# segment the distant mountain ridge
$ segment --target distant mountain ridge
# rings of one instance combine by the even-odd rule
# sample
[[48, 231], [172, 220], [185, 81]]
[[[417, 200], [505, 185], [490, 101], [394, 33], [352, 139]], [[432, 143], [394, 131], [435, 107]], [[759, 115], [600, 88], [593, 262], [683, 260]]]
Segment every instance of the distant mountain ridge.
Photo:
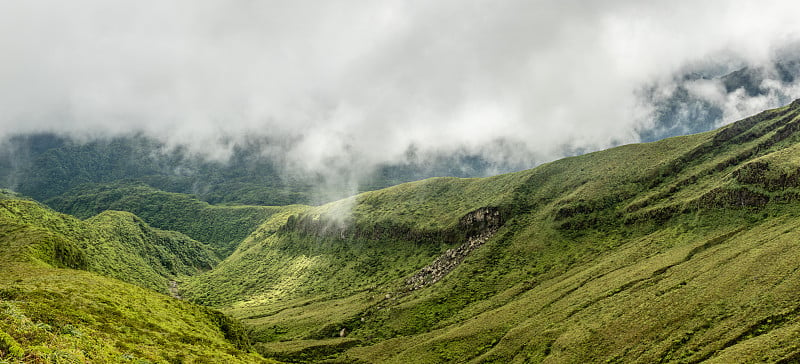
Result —
[[[27, 318], [0, 319], [0, 358], [47, 357], [55, 352], [76, 357], [135, 358], [153, 361], [195, 360], [203, 355], [233, 361], [438, 363], [443, 362], [791, 362], [800, 360], [800, 305], [795, 298], [800, 289], [800, 104], [800, 99], [784, 107], [768, 110], [713, 131], [624, 146], [554, 161], [529, 170], [485, 178], [433, 178], [363, 193], [317, 207], [299, 204], [275, 207], [211, 206], [188, 196], [129, 182], [81, 187], [50, 201], [89, 218], [81, 221], [5, 191], [2, 198], [0, 249], [9, 262], [0, 281], [0, 305]], [[114, 313], [120, 299], [91, 290], [75, 303], [65, 298], [55, 276], [68, 280], [88, 279], [91, 287], [112, 286], [138, 297], [134, 307]], [[148, 287], [147, 273], [128, 273], [124, 268], [153, 271], [158, 290], [165, 293], [168, 280], [179, 280], [180, 295], [195, 305], [125, 284], [121, 280]], [[156, 230], [131, 213], [99, 211], [109, 206], [134, 210], [151, 220], [214, 243], [217, 250], [182, 234]], [[152, 308], [160, 316], [174, 309], [180, 319], [172, 325], [138, 325], [131, 317]], [[192, 216], [234, 221], [230, 224], [192, 224]], [[74, 330], [102, 335], [102, 341], [94, 345]], [[230, 241], [200, 228], [206, 227], [230, 231]], [[210, 306], [238, 319], [240, 323], [195, 304]], [[130, 254], [130, 258], [114, 261], [114, 254]], [[53, 307], [63, 308], [68, 314], [52, 314]], [[193, 332], [192, 314], [202, 329]]]
[[[316, 203], [322, 197], [327, 203], [331, 197], [319, 195], [314, 188], [326, 184], [325, 176], [315, 173], [296, 175], [284, 172], [279, 161], [287, 156], [272, 156], [264, 151], [287, 141], [274, 141], [267, 137], [248, 139], [234, 145], [230, 159], [226, 161], [217, 161], [193, 154], [183, 147], [170, 148], [164, 142], [142, 134], [124, 135], [91, 139], [87, 141], [50, 133], [14, 135], [0, 142], [0, 187], [10, 188], [40, 201], [71, 196], [93, 186], [118, 183], [122, 181], [134, 184], [141, 183], [160, 190], [194, 195], [198, 199], [213, 204], [282, 205], [298, 203]], [[410, 149], [404, 162], [380, 165], [359, 179], [361, 190], [372, 190], [435, 176], [477, 177], [487, 175], [494, 167], [480, 156], [462, 152], [418, 156]]]
[[[199, 200], [214, 204], [278, 205], [323, 203], [347, 196], [342, 194], [352, 192], [352, 186], [340, 186], [338, 179], [355, 179], [347, 182], [358, 185], [359, 193], [432, 177], [480, 177], [530, 168], [542, 162], [528, 155], [523, 161], [497, 161], [494, 154], [514, 155], [521, 147], [499, 141], [486, 147], [492, 152], [475, 152], [464, 148], [441, 152], [421, 151], [414, 145], [409, 146], [404, 157], [396, 161], [379, 164], [369, 171], [356, 170], [344, 171], [332, 181], [325, 180], [331, 177], [319, 172], [298, 173], [284, 164], [294, 139], [265, 134], [228, 142], [231, 153], [228, 161], [218, 161], [192, 153], [184, 146], [169, 146], [156, 138], [141, 133], [90, 138], [78, 138], [44, 132], [18, 135], [7, 135], [0, 143], [0, 188], [9, 188], [44, 202], [56, 198], [70, 198], [84, 189], [121, 182], [140, 183], [163, 191], [190, 194]], [[744, 67], [722, 74], [700, 69], [677, 76], [667, 85], [651, 85], [640, 92], [640, 102], [653, 107], [652, 123], [635, 130], [641, 140], [647, 142], [675, 136], [708, 131], [725, 122], [723, 106], [692, 91], [691, 82], [706, 81], [719, 84], [721, 96], [728, 97], [740, 91], [748, 98], [770, 97], [781, 103], [791, 102], [789, 93], [776, 95], [773, 87], [780, 86], [790, 88], [800, 79], [800, 61], [790, 55], [775, 61], [767, 67]], [[561, 155], [583, 154], [585, 150], [578, 146], [564, 146]], [[321, 186], [344, 192], [320, 194], [317, 189]]]
[[[775, 106], [790, 103], [796, 95], [792, 95], [792, 89], [800, 78], [800, 60], [795, 56], [789, 56], [775, 61], [767, 66], [753, 67], [743, 67], [721, 75], [710, 72], [697, 71], [678, 76], [668, 85], [654, 85], [646, 89], [641, 96], [642, 102], [654, 106], [653, 125], [638, 131], [641, 140], [645, 142], [655, 141], [669, 137], [708, 131], [733, 120], [723, 120], [725, 110], [719, 98], [746, 99], [770, 98], [777, 102]], [[714, 96], [698, 95], [691, 90], [693, 82], [704, 81], [709, 85], [715, 85], [719, 87]], [[668, 92], [667, 98], [658, 94]], [[782, 93], [780, 89], [788, 89]]]

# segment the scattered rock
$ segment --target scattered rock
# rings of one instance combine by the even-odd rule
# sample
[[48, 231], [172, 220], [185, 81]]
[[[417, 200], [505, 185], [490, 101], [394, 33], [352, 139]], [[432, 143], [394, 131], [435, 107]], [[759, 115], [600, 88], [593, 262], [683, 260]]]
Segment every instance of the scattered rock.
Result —
[[182, 299], [181, 295], [179, 293], [178, 284], [179, 283], [173, 280], [170, 280], [169, 285], [169, 291], [171, 296], [177, 299]]
[[[488, 239], [492, 237], [497, 230], [497, 227], [492, 227], [477, 235], [469, 238], [465, 243], [456, 248], [450, 249], [440, 256], [429, 265], [421, 269], [415, 274], [405, 281], [408, 291], [413, 291], [435, 283], [437, 282], [456, 267], [473, 251], [484, 244]], [[387, 299], [391, 296], [387, 294]]]

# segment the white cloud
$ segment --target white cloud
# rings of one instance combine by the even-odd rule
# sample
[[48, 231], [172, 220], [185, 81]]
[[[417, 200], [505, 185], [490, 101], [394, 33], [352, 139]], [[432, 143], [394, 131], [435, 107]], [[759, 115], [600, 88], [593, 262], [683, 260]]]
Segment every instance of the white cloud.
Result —
[[[231, 145], [218, 141], [256, 133], [297, 136], [290, 164], [310, 170], [344, 169], [330, 162], [368, 166], [401, 158], [411, 143], [424, 150], [468, 149], [499, 159], [540, 161], [560, 157], [566, 148], [592, 150], [637, 140], [636, 130], [646, 123], [647, 108], [634, 95], [643, 85], [671, 78], [690, 64], [713, 63], [722, 56], [748, 65], [769, 62], [776, 49], [799, 39], [800, 23], [795, 20], [800, 4], [792, 1], [660, 1], [656, 2], [622, 1], [332, 1], [124, 1], [78, 0], [69, 2], [0, 0], [0, 125], [3, 134], [44, 130], [78, 133], [144, 131], [174, 143], [186, 143], [221, 159]], [[773, 99], [720, 94], [718, 84], [697, 82], [691, 92], [725, 106], [726, 121], [772, 104]], [[513, 156], [495, 151], [499, 139], [520, 153]]]

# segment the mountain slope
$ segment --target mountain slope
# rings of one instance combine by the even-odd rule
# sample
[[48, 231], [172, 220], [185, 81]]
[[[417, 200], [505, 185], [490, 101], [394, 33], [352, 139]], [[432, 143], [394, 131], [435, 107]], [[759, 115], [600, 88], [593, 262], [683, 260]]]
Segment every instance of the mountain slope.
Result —
[[220, 313], [165, 296], [149, 290], [83, 271], [4, 263], [0, 267], [3, 271], [0, 280], [0, 358], [30, 362], [137, 362], [197, 362], [259, 362], [264, 360], [243, 350], [246, 344], [241, 327]]
[[[208, 354], [213, 360], [256, 361], [260, 358], [245, 353], [248, 335], [261, 355], [289, 362], [386, 362], [409, 363], [468, 362], [791, 362], [800, 360], [800, 306], [794, 298], [800, 291], [798, 268], [800, 208], [800, 100], [710, 132], [615, 148], [549, 163], [531, 170], [482, 179], [436, 178], [369, 192], [321, 206], [292, 205], [245, 213], [242, 221], [264, 221], [218, 265], [205, 246], [181, 234], [153, 229], [130, 213], [107, 211], [82, 221], [2, 191], [0, 205], [0, 252], [6, 258], [0, 283], [0, 303], [9, 315], [0, 324], [0, 356], [55, 359], [53, 355], [71, 356], [77, 360], [143, 358], [152, 361], [198, 360]], [[211, 207], [182, 195], [168, 194], [142, 186], [122, 184], [111, 188], [99, 186], [69, 203], [91, 210], [107, 204], [137, 206], [157, 221], [162, 206], [188, 206], [186, 216], [167, 222], [173, 226]], [[194, 302], [212, 306], [242, 320], [246, 330], [216, 312], [75, 268], [100, 273], [164, 292], [168, 280], [180, 277], [182, 294]], [[196, 233], [201, 225], [187, 224], [181, 228]], [[209, 229], [237, 226], [223, 223]]]
[[[257, 135], [220, 141], [213, 149], [226, 156], [203, 156], [188, 150], [185, 146], [168, 145], [156, 138], [136, 133], [83, 139], [72, 136], [48, 133], [9, 135], [0, 139], [0, 187], [10, 188], [41, 201], [63, 198], [71, 199], [76, 191], [82, 194], [98, 185], [116, 184], [120, 181], [146, 185], [158, 190], [187, 194], [211, 204], [278, 205], [318, 202], [321, 198], [326, 202], [333, 198], [329, 193], [321, 193], [315, 186], [327, 184], [337, 185], [337, 177], [329, 181], [327, 174], [299, 172], [293, 165], [293, 152], [298, 146], [298, 137]], [[498, 170], [505, 171], [517, 170], [523, 167], [512, 160], [504, 162], [493, 162], [471, 148], [443, 151], [423, 151], [411, 144], [401, 160], [377, 165], [371, 170], [356, 166], [346, 167], [338, 178], [358, 176], [361, 190], [373, 190], [401, 183], [437, 176], [455, 176], [462, 177], [485, 176]], [[501, 141], [484, 147], [491, 149], [511, 149]]]
[[309, 186], [298, 181], [284, 181], [277, 171], [274, 161], [262, 156], [270, 149], [281, 143], [263, 138], [249, 139], [231, 147], [231, 158], [225, 163], [197, 156], [181, 147], [171, 147], [156, 139], [140, 134], [135, 134], [84, 140], [67, 136], [48, 133], [15, 135], [0, 140], [0, 185], [11, 188], [42, 201], [67, 193], [71, 189], [86, 183], [100, 184], [113, 183], [122, 180], [133, 180], [167, 191], [196, 194], [211, 203], [234, 202], [248, 204], [284, 204], [308, 200]]
[[208, 269], [215, 261], [202, 245], [176, 233], [154, 230], [129, 213], [106, 212], [85, 222], [50, 210], [36, 203], [4, 194], [6, 198], [0, 199], [0, 301], [0, 360], [49, 363], [132, 362], [266, 362], [261, 358], [249, 352], [249, 338], [239, 323], [218, 312], [86, 270], [90, 270], [160, 291], [166, 291], [166, 279], [174, 275], [195, 273], [199, 269]]
[[[616, 148], [553, 162], [528, 171], [485, 179], [433, 179], [364, 194], [321, 207], [290, 207], [260, 228], [214, 270], [193, 277], [187, 284], [187, 296], [220, 308], [240, 318], [255, 331], [260, 353], [282, 359], [387, 362], [540, 362], [609, 361], [640, 362], [717, 360], [721, 362], [783, 360], [800, 357], [800, 349], [784, 344], [800, 338], [794, 322], [800, 307], [791, 299], [800, 289], [800, 276], [796, 275], [797, 224], [800, 210], [800, 101], [738, 122], [717, 131]], [[213, 290], [222, 282], [245, 289]]]
[[73, 189], [67, 194], [49, 199], [45, 202], [55, 210], [82, 218], [88, 218], [107, 210], [117, 210], [130, 212], [157, 228], [181, 232], [196, 240], [207, 244], [221, 256], [226, 256], [232, 252], [238, 244], [279, 208], [267, 206], [214, 206], [185, 194], [165, 192], [140, 183], [118, 182], [104, 185], [85, 185]]
[[186, 276], [210, 269], [218, 262], [218, 258], [204, 245], [179, 233], [153, 229], [134, 215], [125, 212], [107, 211], [82, 222], [71, 216], [57, 213], [33, 201], [14, 199], [0, 199], [0, 221], [5, 231], [0, 237], [7, 243], [3, 254], [28, 262], [38, 262], [59, 267], [85, 269], [157, 291], [166, 293], [169, 280], [181, 276]]

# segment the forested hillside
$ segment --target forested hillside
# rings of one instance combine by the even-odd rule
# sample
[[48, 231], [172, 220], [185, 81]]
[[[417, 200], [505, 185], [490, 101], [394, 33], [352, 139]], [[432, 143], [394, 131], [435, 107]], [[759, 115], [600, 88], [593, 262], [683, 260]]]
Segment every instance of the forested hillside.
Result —
[[[281, 154], [290, 147], [291, 140], [276, 139], [265, 136], [248, 138], [230, 146], [230, 155], [219, 160], [187, 150], [185, 146], [170, 146], [160, 140], [140, 134], [99, 137], [87, 140], [49, 133], [35, 133], [9, 136], [0, 139], [0, 187], [10, 188], [41, 201], [53, 200], [60, 204], [88, 194], [120, 187], [145, 186], [158, 190], [191, 195], [195, 198], [213, 204], [275, 205], [328, 202], [332, 196], [322, 195], [314, 187], [328, 183], [327, 176], [312, 172], [302, 173], [295, 167], [286, 166], [287, 155]], [[380, 164], [372, 170], [348, 171], [357, 176], [360, 189], [366, 191], [435, 176], [473, 177], [486, 175], [495, 170], [507, 170], [521, 167], [493, 165], [481, 156], [464, 150], [420, 155], [411, 148], [401, 162]], [[88, 206], [80, 206], [78, 213], [86, 215]], [[92, 207], [98, 206], [99, 201], [95, 201]]]
[[107, 210], [115, 210], [131, 212], [154, 226], [162, 229], [178, 231], [206, 244], [222, 256], [226, 256], [234, 250], [237, 244], [252, 232], [272, 214], [279, 210], [279, 207], [243, 205], [212, 205], [185, 194], [165, 192], [141, 183], [118, 182], [109, 184], [89, 185], [74, 188], [67, 194], [47, 200], [47, 204], [56, 210], [81, 218], [88, 218]]
[[132, 362], [269, 362], [249, 352], [250, 343], [246, 330], [236, 321], [216, 311], [167, 296], [169, 279], [181, 279], [212, 267], [219, 261], [204, 245], [178, 233], [153, 229], [129, 213], [107, 211], [86, 221], [57, 213], [36, 203], [5, 192], [0, 203], [0, 308], [0, 360], [12, 362], [61, 363]]
[[[791, 362], [799, 360], [800, 305], [794, 298], [800, 290], [800, 245], [800, 100], [781, 108], [770, 110], [710, 132], [621, 147], [555, 161], [530, 170], [486, 178], [433, 178], [369, 192], [319, 206], [214, 206], [182, 194], [165, 192], [137, 183], [85, 186], [48, 202], [83, 219], [61, 214], [5, 190], [0, 205], [2, 255], [7, 257], [0, 287], [0, 302], [8, 314], [0, 324], [4, 333], [0, 356], [55, 362], [58, 355], [78, 360], [140, 358], [154, 362], [192, 360], [209, 355], [213, 361], [356, 362], [434, 363], [445, 362]], [[178, 293], [192, 304], [167, 296], [172, 280]], [[210, 309], [220, 310], [240, 321], [231, 320]], [[140, 215], [125, 212], [101, 210], [119, 207]]]
[[305, 181], [286, 179], [280, 175], [273, 161], [261, 156], [263, 149], [269, 147], [270, 140], [251, 140], [232, 149], [229, 161], [218, 161], [191, 153], [184, 147], [169, 147], [164, 142], [139, 134], [83, 140], [50, 133], [38, 133], [11, 136], [0, 142], [0, 184], [41, 201], [65, 194], [71, 196], [70, 189], [87, 184], [103, 184], [124, 181], [143, 183], [161, 190], [195, 195], [211, 203], [234, 202], [244, 204], [280, 205], [307, 201], [310, 186]]

